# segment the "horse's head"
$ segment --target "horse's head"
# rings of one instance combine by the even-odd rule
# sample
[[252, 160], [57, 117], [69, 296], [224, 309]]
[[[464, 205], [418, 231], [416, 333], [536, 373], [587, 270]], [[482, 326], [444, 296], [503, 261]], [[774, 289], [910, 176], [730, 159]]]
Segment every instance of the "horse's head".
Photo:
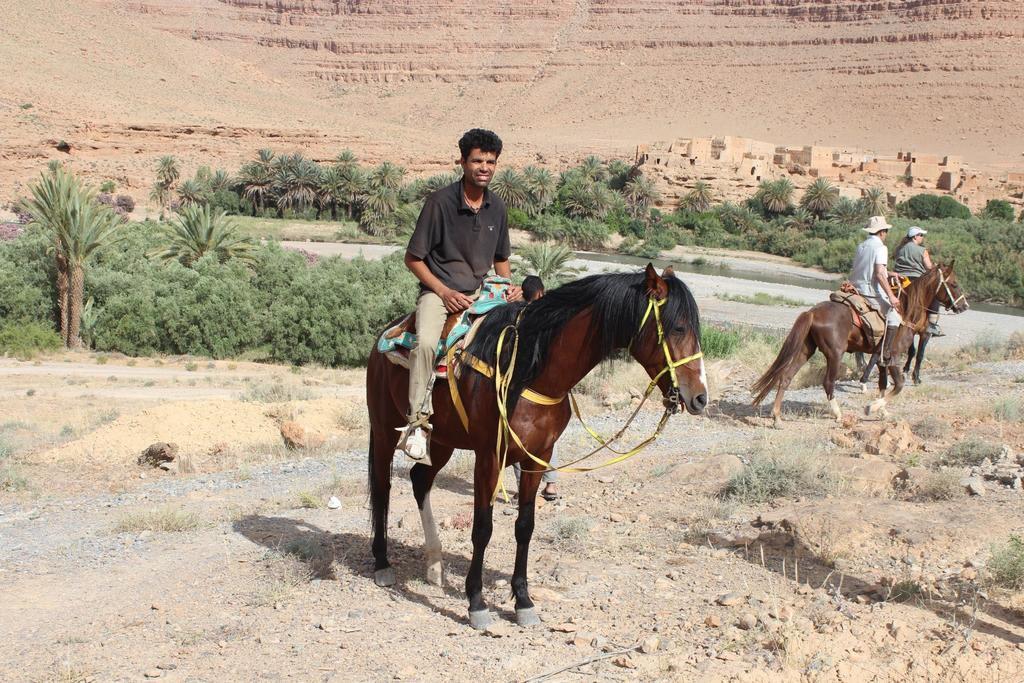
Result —
[[954, 270], [955, 260], [947, 265], [938, 265], [938, 284], [936, 290], [935, 299], [944, 307], [957, 313], [961, 313], [967, 310], [969, 306], [956, 277]]
[[645, 287], [649, 303], [638, 334], [630, 348], [633, 356], [645, 369], [662, 391], [666, 408], [675, 412], [681, 404], [693, 415], [702, 413], [708, 402], [707, 383], [700, 343], [699, 320], [692, 297], [669, 267], [660, 277], [652, 265], [647, 265]]

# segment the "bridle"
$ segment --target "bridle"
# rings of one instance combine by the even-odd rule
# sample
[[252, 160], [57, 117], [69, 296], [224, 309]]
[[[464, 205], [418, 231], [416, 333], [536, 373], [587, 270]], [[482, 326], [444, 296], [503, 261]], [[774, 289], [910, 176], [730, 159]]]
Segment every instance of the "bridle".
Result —
[[954, 297], [947, 280], [941, 267], [939, 267], [939, 283], [936, 289], [936, 295], [944, 288], [950, 304], [943, 306], [949, 310], [955, 310], [959, 302], [967, 300], [962, 291], [959, 297]]
[[637, 335], [644, 327], [653, 311], [658, 338], [658, 343], [663, 351], [666, 363], [665, 367], [651, 379], [651, 386], [656, 385], [658, 380], [668, 372], [672, 386], [666, 394], [666, 398], [673, 407], [673, 412], [678, 410], [681, 400], [681, 389], [675, 369], [703, 357], [702, 350], [696, 353], [678, 360], [674, 360], [670, 351], [665, 333], [660, 311], [667, 302], [667, 298], [656, 299], [652, 296], [649, 300], [648, 306], [638, 328]]

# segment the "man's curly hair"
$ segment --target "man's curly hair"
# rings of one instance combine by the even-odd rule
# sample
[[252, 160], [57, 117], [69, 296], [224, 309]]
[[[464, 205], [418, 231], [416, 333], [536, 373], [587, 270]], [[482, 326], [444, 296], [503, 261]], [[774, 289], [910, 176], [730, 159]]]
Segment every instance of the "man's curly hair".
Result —
[[475, 128], [468, 131], [463, 135], [459, 141], [459, 147], [462, 159], [466, 160], [473, 149], [478, 149], [483, 152], [493, 152], [496, 157], [501, 155], [502, 147], [502, 140], [492, 131], [484, 129]]

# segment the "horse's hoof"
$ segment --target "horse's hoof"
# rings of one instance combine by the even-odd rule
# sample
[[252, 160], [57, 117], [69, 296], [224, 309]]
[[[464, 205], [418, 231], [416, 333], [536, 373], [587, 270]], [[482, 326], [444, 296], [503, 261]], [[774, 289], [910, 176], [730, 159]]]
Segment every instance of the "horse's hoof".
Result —
[[442, 586], [444, 583], [444, 577], [443, 566], [439, 561], [438, 563], [428, 566], [426, 573], [426, 580], [428, 584], [436, 586]]
[[870, 393], [870, 387], [868, 383], [864, 382], [861, 383], [861, 388], [862, 394], [866, 395]]
[[777, 429], [782, 429], [783, 420], [777, 416], [773, 418], [772, 428]]
[[484, 630], [491, 624], [493, 617], [492, 613], [488, 609], [476, 611], [469, 611], [469, 622], [473, 629], [480, 630]]
[[386, 567], [375, 571], [374, 576], [374, 580], [377, 586], [384, 587], [388, 587], [392, 586], [396, 583], [396, 579], [394, 569], [391, 567]]
[[534, 607], [518, 609], [515, 610], [517, 624], [522, 627], [526, 627], [539, 624], [541, 621]]

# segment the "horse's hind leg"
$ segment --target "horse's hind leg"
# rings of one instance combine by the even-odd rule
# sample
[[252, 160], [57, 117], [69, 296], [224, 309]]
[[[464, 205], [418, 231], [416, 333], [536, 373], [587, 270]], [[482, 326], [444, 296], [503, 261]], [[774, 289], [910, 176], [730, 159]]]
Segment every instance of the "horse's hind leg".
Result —
[[[528, 626], [536, 624], [540, 621], [534, 609], [534, 605], [529, 596], [527, 572], [529, 546], [534, 528], [535, 510], [535, 500], [542, 473], [538, 471], [529, 471], [524, 468], [521, 474], [519, 488], [519, 512], [515, 525], [515, 534], [517, 545], [513, 575], [511, 585], [515, 601], [516, 621], [521, 626]], [[547, 453], [538, 456], [547, 461]]]
[[444, 584], [442, 555], [442, 548], [437, 526], [431, 509], [430, 493], [437, 474], [449, 460], [453, 449], [439, 444], [432, 444], [431, 451], [432, 466], [416, 463], [411, 469], [410, 474], [414, 496], [418, 507], [425, 538], [424, 547], [426, 562], [426, 579], [429, 584], [440, 586]]
[[823, 385], [830, 408], [836, 420], [841, 422], [842, 414], [838, 401], [835, 397], [835, 384], [838, 378], [839, 370], [841, 366], [842, 352], [838, 351], [833, 348], [823, 348], [822, 351], [826, 358], [827, 367], [823, 383]]
[[879, 359], [879, 354], [876, 352], [872, 352], [870, 358], [861, 375], [860, 383], [861, 383], [863, 393], [868, 393], [868, 381], [871, 373], [875, 368]]
[[395, 582], [395, 574], [387, 558], [388, 532], [388, 518], [390, 498], [392, 460], [398, 437], [396, 432], [389, 430], [383, 434], [377, 433], [371, 428], [369, 451], [369, 482], [371, 509], [371, 518], [373, 533], [372, 550], [374, 557], [374, 581], [379, 586], [392, 586]]

